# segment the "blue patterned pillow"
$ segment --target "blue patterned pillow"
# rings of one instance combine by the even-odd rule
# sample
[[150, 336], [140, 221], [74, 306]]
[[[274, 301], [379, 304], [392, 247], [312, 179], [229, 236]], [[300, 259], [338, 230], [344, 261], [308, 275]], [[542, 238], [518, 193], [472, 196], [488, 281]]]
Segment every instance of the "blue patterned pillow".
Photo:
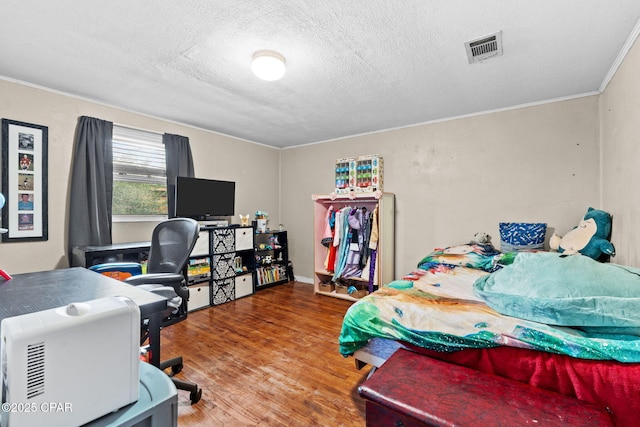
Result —
[[539, 250], [543, 249], [546, 232], [546, 223], [533, 223], [511, 222], [500, 222], [499, 227], [501, 242], [501, 252], [508, 252], [530, 250]]

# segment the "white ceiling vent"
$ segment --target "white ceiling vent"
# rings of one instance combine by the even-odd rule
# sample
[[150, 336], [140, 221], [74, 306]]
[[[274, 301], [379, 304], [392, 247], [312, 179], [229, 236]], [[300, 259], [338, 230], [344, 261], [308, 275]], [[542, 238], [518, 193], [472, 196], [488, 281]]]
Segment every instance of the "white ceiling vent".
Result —
[[468, 57], [470, 65], [471, 64], [482, 61], [489, 58], [502, 55], [503, 51], [502, 42], [502, 33], [500, 32], [471, 41], [465, 43], [465, 47]]

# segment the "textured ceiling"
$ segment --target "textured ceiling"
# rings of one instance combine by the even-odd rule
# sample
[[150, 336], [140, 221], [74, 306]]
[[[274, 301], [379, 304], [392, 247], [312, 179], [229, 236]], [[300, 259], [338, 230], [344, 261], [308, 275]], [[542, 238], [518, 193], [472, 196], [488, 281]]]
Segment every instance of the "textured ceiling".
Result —
[[[82, 2], [75, 0], [0, 0], [0, 76], [110, 105], [276, 147], [293, 146], [537, 102], [592, 93], [602, 90], [625, 48], [637, 36], [640, 7], [639, 0], [411, 0], [297, 1], [121, 0]], [[277, 50], [287, 59], [287, 74], [278, 82], [262, 82], [250, 73], [252, 52], [263, 49]], [[502, 30], [504, 55], [469, 65], [463, 43]]]

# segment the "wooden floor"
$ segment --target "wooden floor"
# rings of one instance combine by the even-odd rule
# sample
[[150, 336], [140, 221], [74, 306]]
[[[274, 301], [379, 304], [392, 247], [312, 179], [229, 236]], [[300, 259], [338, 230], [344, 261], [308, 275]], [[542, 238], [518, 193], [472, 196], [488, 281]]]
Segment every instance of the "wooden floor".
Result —
[[365, 426], [364, 401], [358, 396], [357, 387], [366, 377], [370, 369], [356, 370], [353, 358], [344, 358], [339, 354], [337, 342], [343, 316], [352, 302], [314, 294], [312, 285], [298, 282], [290, 282], [226, 304], [190, 313], [187, 320], [162, 330], [162, 360], [182, 354], [184, 358], [184, 370], [177, 377], [197, 382], [203, 390], [202, 401], [190, 406], [189, 392], [179, 391], [179, 426]]

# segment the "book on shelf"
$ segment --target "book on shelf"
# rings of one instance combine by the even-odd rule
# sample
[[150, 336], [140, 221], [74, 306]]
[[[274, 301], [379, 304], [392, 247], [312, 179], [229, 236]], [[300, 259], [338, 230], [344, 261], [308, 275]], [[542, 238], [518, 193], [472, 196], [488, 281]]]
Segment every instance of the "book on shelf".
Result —
[[189, 260], [187, 268], [187, 275], [190, 279], [206, 277], [209, 277], [211, 273], [211, 269], [210, 260], [207, 256], [202, 258], [194, 258]]
[[275, 265], [267, 267], [258, 267], [257, 272], [258, 285], [262, 285], [280, 281], [287, 277], [286, 272], [286, 267], [281, 265]]

